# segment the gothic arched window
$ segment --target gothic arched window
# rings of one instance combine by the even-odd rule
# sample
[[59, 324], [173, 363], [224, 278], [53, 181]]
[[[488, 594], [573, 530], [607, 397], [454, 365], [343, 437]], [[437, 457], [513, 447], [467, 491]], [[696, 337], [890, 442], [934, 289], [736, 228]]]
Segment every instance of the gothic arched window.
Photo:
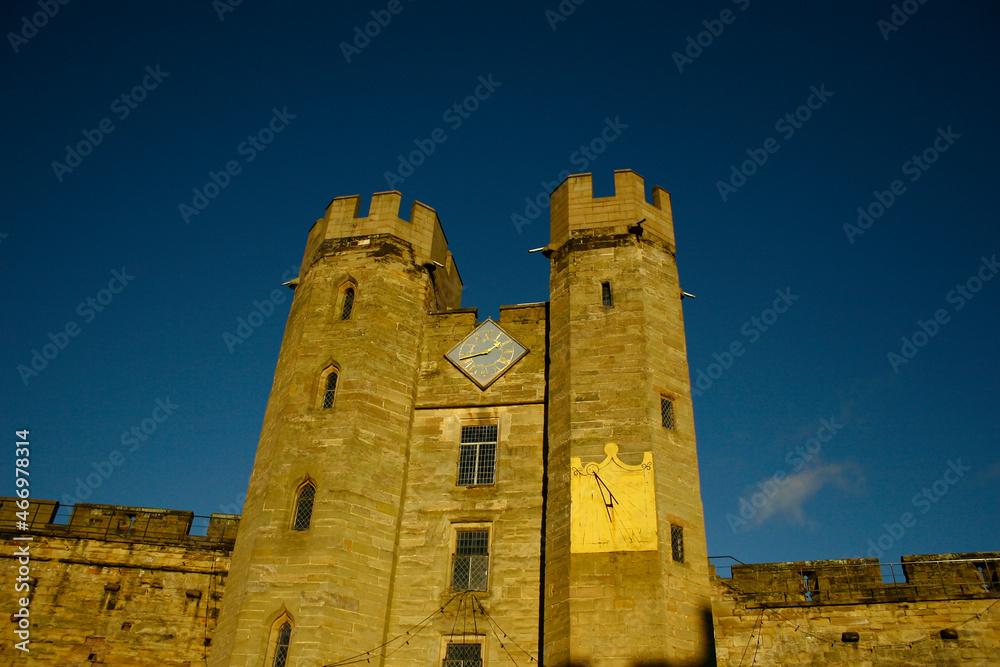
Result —
[[273, 667], [285, 667], [289, 648], [291, 631], [291, 626], [287, 621], [279, 627], [273, 662]]
[[292, 527], [295, 530], [307, 530], [309, 529], [315, 496], [315, 486], [310, 482], [308, 482], [299, 489], [296, 499], [294, 517]]
[[322, 403], [322, 408], [327, 409], [332, 408], [336, 391], [338, 376], [336, 369], [332, 369], [327, 376], [325, 381], [325, 385]]
[[265, 659], [263, 664], [267, 667], [286, 667], [288, 659], [292, 629], [292, 617], [285, 611], [272, 623], [268, 639]]
[[355, 297], [355, 291], [353, 287], [348, 287], [344, 292], [341, 319], [346, 320], [350, 319], [352, 313]]

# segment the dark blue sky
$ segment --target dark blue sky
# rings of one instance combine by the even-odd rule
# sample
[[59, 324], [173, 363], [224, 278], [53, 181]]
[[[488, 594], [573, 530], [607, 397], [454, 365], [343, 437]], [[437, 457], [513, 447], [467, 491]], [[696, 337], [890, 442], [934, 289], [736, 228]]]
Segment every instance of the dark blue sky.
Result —
[[[2, 422], [10, 442], [16, 429], [31, 429], [34, 497], [186, 509], [205, 514], [241, 507], [288, 309], [287, 297], [238, 344], [226, 338], [295, 271], [311, 224], [334, 196], [400, 189], [405, 212], [414, 198], [437, 209], [465, 281], [464, 305], [496, 317], [499, 305], [548, 300], [548, 263], [526, 250], [548, 243], [548, 210], [533, 218], [529, 203], [563, 172], [594, 172], [596, 196], [611, 195], [613, 169], [630, 168], [672, 192], [680, 274], [686, 291], [685, 314], [692, 380], [704, 375], [695, 406], [709, 551], [749, 562], [863, 556], [881, 539], [883, 556], [997, 549], [1000, 279], [994, 280], [1000, 241], [996, 215], [998, 10], [992, 2], [903, 2], [865, 2], [561, 3], [500, 3], [266, 3], [247, 0], [220, 15], [221, 2], [62, 4], [50, 19], [36, 2], [17, 0], [0, 9], [5, 87], [0, 272], [3, 281]], [[399, 158], [434, 143], [410, 174]], [[481, 98], [470, 112], [448, 112], [478, 89]], [[377, 17], [377, 35], [345, 49]], [[110, 472], [95, 488], [79, 487], [98, 468]], [[122, 435], [152, 418], [145, 441]]]

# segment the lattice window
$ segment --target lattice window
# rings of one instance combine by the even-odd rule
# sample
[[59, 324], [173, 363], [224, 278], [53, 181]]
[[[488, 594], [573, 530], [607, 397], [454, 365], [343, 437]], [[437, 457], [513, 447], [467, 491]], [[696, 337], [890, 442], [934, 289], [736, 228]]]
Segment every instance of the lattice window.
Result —
[[315, 487], [311, 484], [306, 484], [299, 492], [296, 502], [295, 515], [293, 525], [293, 530], [307, 530], [310, 525], [315, 495]]
[[488, 552], [489, 530], [464, 530], [456, 532], [456, 551], [453, 557], [452, 584], [452, 590], [461, 591], [465, 590], [482, 591], [487, 590], [489, 557]]
[[353, 308], [355, 296], [355, 292], [353, 288], [347, 288], [344, 293], [343, 307], [342, 312], [341, 319], [346, 320], [350, 319]]
[[671, 537], [672, 557], [674, 562], [683, 563], [684, 561], [684, 551], [683, 528], [682, 526], [671, 524]]
[[327, 378], [325, 386], [324, 395], [322, 405], [323, 409], [328, 409], [332, 407], [334, 400], [338, 379], [338, 375], [336, 371], [331, 371]]
[[273, 667], [285, 667], [287, 659], [290, 641], [291, 629], [290, 624], [286, 622], [279, 628], [273, 663]]
[[466, 426], [462, 427], [459, 464], [457, 479], [457, 484], [466, 486], [475, 485], [493, 484], [495, 477], [498, 426], [493, 425]]
[[446, 649], [446, 654], [444, 662], [444, 667], [482, 667], [481, 644], [477, 643], [448, 643]]
[[661, 422], [663, 427], [673, 430], [676, 428], [673, 404], [671, 400], [661, 396]]
[[605, 308], [612, 308], [614, 305], [612, 293], [611, 288], [609, 282], [603, 282], [601, 286], [602, 288], [602, 303]]

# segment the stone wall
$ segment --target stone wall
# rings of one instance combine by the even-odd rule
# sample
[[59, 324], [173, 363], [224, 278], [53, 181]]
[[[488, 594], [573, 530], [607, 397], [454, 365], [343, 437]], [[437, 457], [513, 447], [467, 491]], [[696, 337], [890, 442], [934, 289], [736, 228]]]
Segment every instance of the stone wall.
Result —
[[[4, 600], [11, 613], [8, 629], [0, 638], [0, 665], [70, 665], [203, 666], [209, 656], [239, 516], [218, 514], [196, 521], [191, 512], [82, 503], [59, 513], [56, 501], [31, 501], [27, 531], [18, 528], [14, 498], [0, 498], [0, 535], [9, 546], [0, 555]], [[394, 646], [393, 665], [436, 664], [447, 637], [483, 640], [488, 664], [508, 665], [507, 649], [518, 664], [529, 662], [521, 647], [537, 658], [539, 613], [542, 445], [537, 436], [541, 410], [532, 403], [445, 409], [428, 397], [414, 430], [417, 441], [401, 537], [389, 638], [402, 634], [429, 615], [431, 620], [418, 632], [404, 638], [409, 646]], [[732, 566], [729, 577], [713, 576], [713, 608], [718, 665], [1000, 665], [1000, 552], [905, 556], [901, 564], [883, 564], [871, 558]], [[496, 486], [454, 487], [454, 459], [441, 443], [453, 441], [450, 423], [477, 417], [484, 408], [501, 423]], [[448, 591], [449, 532], [456, 522], [487, 522], [493, 531], [489, 591], [459, 600]], [[30, 653], [17, 650], [14, 583], [18, 575], [15, 536], [30, 536]], [[534, 350], [541, 351], [544, 307], [504, 310], [500, 322]], [[542, 367], [529, 361], [498, 393], [509, 396]], [[467, 329], [460, 314], [442, 316], [440, 343], [450, 340], [449, 328]], [[491, 623], [508, 634], [502, 649]]]
[[[0, 665], [79, 665], [93, 663], [115, 665], [182, 666], [203, 665], [210, 648], [239, 516], [212, 515], [202, 536], [189, 534], [195, 518], [191, 512], [77, 503], [71, 513], [57, 512], [58, 502], [31, 501], [27, 531], [17, 526], [15, 498], [1, 498], [0, 503], [0, 535], [8, 546], [0, 554], [0, 578], [4, 583], [1, 598], [12, 617], [0, 640]], [[30, 594], [28, 654], [15, 647], [17, 598]], [[29, 552], [29, 592], [16, 592], [14, 587], [20, 566], [16, 550], [27, 543]], [[31, 536], [31, 541], [14, 541], [17, 536]]]
[[[389, 638], [398, 637], [439, 609], [422, 630], [394, 641], [387, 650], [394, 653], [385, 663], [394, 667], [423, 667], [442, 663], [444, 645], [449, 641], [481, 642], [486, 665], [508, 665], [507, 650], [519, 664], [529, 664], [528, 655], [538, 659], [542, 536], [545, 340], [546, 308], [544, 304], [501, 307], [499, 325], [530, 351], [485, 391], [480, 390], [443, 357], [446, 352], [476, 328], [477, 314], [474, 309], [429, 315], [422, 357], [421, 377], [412, 436], [406, 498], [400, 534]], [[490, 531], [488, 589], [456, 598], [450, 584], [456, 530], [473, 528]], [[456, 484], [462, 426], [496, 424], [498, 428], [495, 481], [491, 484], [460, 486]], [[508, 637], [498, 642], [490, 617]]]
[[1000, 552], [903, 557], [903, 564], [885, 565], [872, 558], [754, 565], [733, 565], [731, 578], [714, 577], [714, 609], [717, 659], [720, 665], [886, 665], [1000, 665], [1000, 584], [997, 577]]

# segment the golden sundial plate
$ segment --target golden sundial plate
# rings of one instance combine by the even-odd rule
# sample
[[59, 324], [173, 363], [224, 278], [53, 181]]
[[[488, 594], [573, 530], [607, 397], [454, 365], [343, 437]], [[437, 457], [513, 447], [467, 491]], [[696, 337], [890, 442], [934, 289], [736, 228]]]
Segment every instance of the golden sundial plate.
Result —
[[643, 452], [642, 463], [634, 466], [622, 462], [617, 455], [619, 447], [610, 442], [605, 448], [606, 458], [603, 462], [583, 464], [580, 457], [571, 457], [571, 553], [592, 553], [657, 550], [659, 546], [657, 536], [657, 520], [652, 452]]

